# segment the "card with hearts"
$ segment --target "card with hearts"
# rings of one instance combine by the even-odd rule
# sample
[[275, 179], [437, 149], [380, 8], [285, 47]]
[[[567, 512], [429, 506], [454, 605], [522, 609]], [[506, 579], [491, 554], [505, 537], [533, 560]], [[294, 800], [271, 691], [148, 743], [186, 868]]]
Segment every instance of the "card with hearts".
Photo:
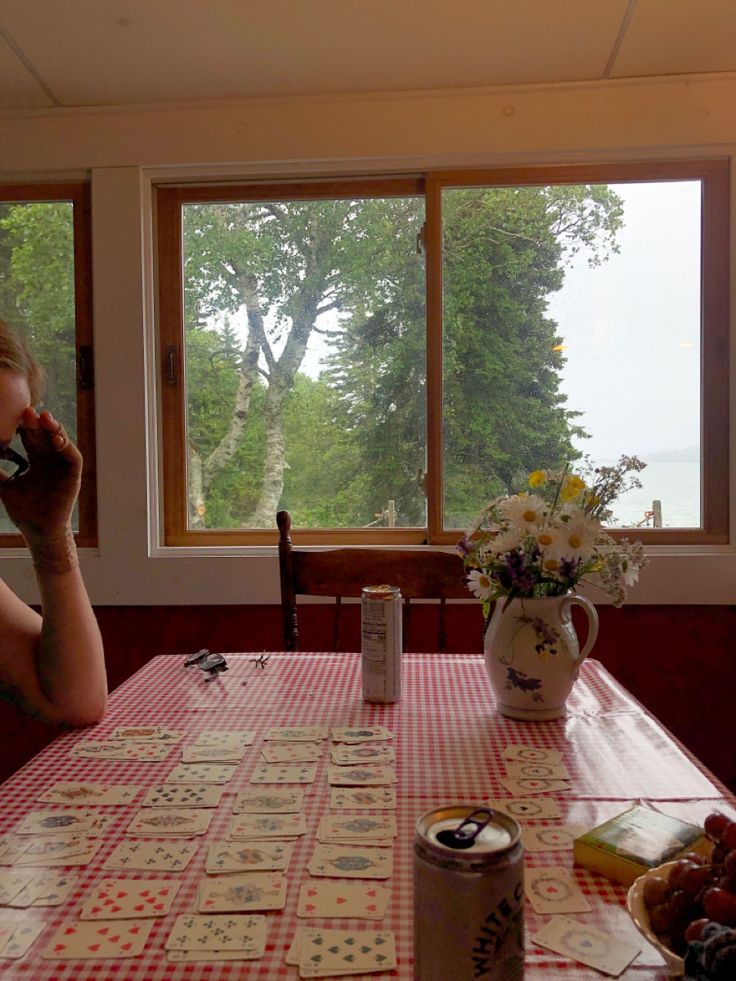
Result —
[[522, 832], [522, 844], [527, 852], [560, 851], [572, 851], [574, 839], [588, 829], [582, 826], [564, 825], [541, 827], [523, 827]]
[[374, 741], [379, 741], [393, 739], [393, 733], [381, 725], [369, 726], [358, 725], [351, 726], [336, 726], [332, 728], [332, 738], [334, 742], [353, 744]]
[[390, 892], [382, 886], [372, 883], [338, 882], [326, 882], [304, 883], [300, 890], [296, 915], [301, 918], [329, 917], [335, 918], [383, 919], [390, 897]]
[[502, 811], [519, 820], [555, 819], [561, 816], [559, 805], [553, 798], [536, 798], [531, 797], [491, 799], [485, 802], [493, 809]]
[[208, 849], [204, 871], [211, 875], [239, 872], [287, 871], [293, 848], [292, 843], [280, 841], [269, 841], [265, 840], [239, 844], [224, 842], [216, 842], [211, 844]]
[[316, 743], [300, 742], [276, 743], [265, 744], [261, 749], [261, 754], [264, 760], [268, 763], [313, 762], [320, 760], [322, 755], [322, 750], [320, 745]]
[[232, 914], [226, 915], [192, 914], [187, 913], [178, 915], [165, 944], [166, 950], [265, 950], [266, 926], [266, 917], [259, 914]]
[[300, 836], [307, 832], [304, 814], [246, 814], [235, 816], [231, 822], [227, 834], [228, 840], [234, 841], [247, 839], [286, 838]]
[[90, 805], [118, 805], [130, 803], [140, 792], [141, 788], [133, 785], [118, 785], [100, 784], [77, 781], [56, 783], [43, 792], [37, 799], [37, 803], [48, 803]]
[[133, 919], [166, 916], [170, 911], [174, 900], [180, 888], [180, 883], [173, 880], [163, 879], [106, 879], [97, 884], [88, 898], [84, 903], [79, 914], [81, 920]]
[[326, 815], [321, 819], [318, 831], [319, 840], [342, 839], [358, 840], [363, 839], [369, 840], [395, 837], [397, 833], [396, 818], [392, 815], [379, 815], [362, 814], [358, 815]]
[[313, 783], [316, 777], [317, 764], [293, 764], [289, 765], [265, 764], [256, 768], [250, 779], [250, 784], [287, 784], [291, 783], [300, 784]]
[[518, 780], [530, 778], [557, 779], [565, 780], [570, 778], [570, 774], [565, 764], [536, 763], [516, 761], [506, 763], [506, 773], [507, 777]]
[[286, 903], [287, 881], [282, 873], [250, 873], [213, 877], [202, 880], [199, 887], [197, 905], [199, 913], [226, 912], [244, 912], [283, 909]]
[[143, 807], [169, 807], [212, 808], [218, 807], [224, 790], [222, 786], [215, 784], [164, 784], [149, 789], [142, 803]]
[[103, 959], [137, 957], [143, 952], [153, 924], [153, 920], [101, 921], [92, 922], [79, 920], [61, 924], [41, 956], [46, 959]]
[[503, 751], [504, 758], [508, 760], [516, 760], [524, 762], [558, 764], [562, 762], [562, 755], [559, 751], [543, 748], [532, 747], [526, 745], [510, 744], [505, 747]]
[[589, 912], [591, 907], [568, 869], [561, 867], [543, 867], [541, 868], [527, 868], [525, 872], [525, 893], [536, 913], [554, 913]]
[[380, 765], [358, 765], [348, 766], [328, 765], [327, 770], [328, 783], [333, 786], [374, 786], [389, 785], [395, 783], [397, 779], [395, 771], [391, 767]]
[[535, 795], [544, 793], [569, 791], [572, 787], [568, 781], [559, 779], [531, 778], [514, 779], [509, 777], [499, 777], [500, 781], [503, 785], [512, 795], [517, 796]]
[[131, 760], [141, 762], [160, 762], [171, 752], [172, 744], [131, 740], [83, 740], [75, 744], [70, 751], [70, 755], [76, 758], [87, 759], [99, 759], [123, 761]]
[[61, 905], [75, 887], [78, 880], [78, 876], [42, 870], [34, 872], [31, 880], [12, 900], [8, 905], [18, 908], [37, 907], [49, 907]]
[[389, 764], [395, 761], [395, 751], [391, 746], [384, 744], [377, 744], [365, 743], [356, 745], [338, 744], [331, 749], [330, 755], [333, 763], [348, 766], [365, 763]]
[[49, 835], [53, 834], [86, 833], [91, 829], [94, 823], [94, 815], [90, 812], [79, 810], [64, 810], [58, 809], [32, 812], [26, 815], [15, 829], [14, 833], [21, 835]]
[[263, 738], [268, 741], [285, 742], [318, 742], [324, 740], [327, 735], [327, 727], [323, 725], [312, 725], [310, 726], [272, 727], [267, 732]]
[[592, 968], [615, 977], [619, 976], [641, 951], [641, 943], [622, 939], [566, 917], [560, 917], [549, 921], [531, 937], [535, 943]]
[[12, 931], [4, 945], [0, 945], [0, 958], [17, 960], [23, 957], [48, 924], [43, 920], [31, 919], [24, 915], [23, 921], [15, 924], [10, 924]]
[[396, 809], [396, 790], [392, 787], [382, 787], [378, 788], [362, 787], [349, 788], [333, 787], [330, 791], [330, 807], [337, 810], [344, 809]]
[[296, 788], [274, 788], [268, 790], [248, 789], [239, 792], [236, 796], [233, 807], [233, 814], [246, 813], [299, 813], [303, 807], [304, 791]]
[[392, 874], [393, 850], [388, 848], [317, 844], [308, 866], [308, 870], [312, 876], [379, 879], [389, 878]]
[[169, 728], [163, 725], [134, 725], [116, 727], [111, 733], [109, 738], [114, 739], [159, 742], [179, 742], [183, 737], [183, 733]]
[[143, 808], [135, 815], [125, 831], [127, 835], [146, 837], [156, 836], [179, 837], [191, 837], [207, 833], [214, 813], [213, 809], [198, 808]]
[[351, 974], [391, 971], [396, 967], [395, 935], [390, 931], [351, 931], [305, 927], [302, 931], [299, 949], [299, 973], [301, 978], [312, 978]]
[[119, 843], [102, 866], [105, 870], [126, 870], [130, 869], [157, 872], [177, 872], [185, 869], [198, 850], [198, 843], [169, 841], [159, 842], [130, 842]]
[[179, 764], [166, 777], [166, 783], [216, 784], [224, 784], [231, 780], [237, 769], [237, 765], [225, 764]]

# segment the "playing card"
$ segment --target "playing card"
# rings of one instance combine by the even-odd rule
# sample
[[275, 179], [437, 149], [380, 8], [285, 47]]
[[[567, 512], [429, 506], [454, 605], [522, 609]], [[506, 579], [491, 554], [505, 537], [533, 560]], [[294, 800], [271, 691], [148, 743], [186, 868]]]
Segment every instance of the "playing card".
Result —
[[195, 745], [202, 747], [206, 746], [225, 747], [231, 748], [242, 746], [244, 747], [252, 744], [255, 738], [255, 730], [209, 730], [200, 734], [196, 740]]
[[305, 927], [302, 931], [299, 948], [299, 973], [301, 978], [311, 978], [394, 970], [396, 966], [395, 937], [392, 931], [351, 931]]
[[567, 791], [571, 789], [570, 783], [564, 780], [557, 779], [531, 778], [515, 779], [507, 777], [499, 777], [500, 781], [503, 785], [512, 795], [519, 796], [532, 795], [551, 792], [558, 792]]
[[24, 916], [23, 922], [13, 925], [11, 935], [0, 949], [0, 959], [19, 959], [23, 957], [43, 931], [46, 925], [46, 921], [33, 919]]
[[121, 726], [114, 729], [108, 738], [115, 739], [126, 739], [151, 742], [179, 742], [183, 737], [183, 733], [161, 725], [134, 725], [132, 726]]
[[61, 782], [53, 785], [37, 798], [37, 803], [47, 803], [97, 805], [117, 805], [129, 803], [137, 796], [141, 788], [136, 786], [128, 785], [113, 785], [82, 782]]
[[22, 836], [6, 836], [2, 843], [2, 852], [0, 852], [0, 865], [5, 866], [12, 866], [29, 846], [31, 842], [30, 838]]
[[318, 743], [296, 742], [290, 743], [273, 743], [264, 745], [261, 749], [261, 754], [264, 760], [268, 763], [311, 762], [318, 761], [322, 755], [321, 747]]
[[241, 912], [283, 909], [286, 902], [287, 880], [281, 873], [250, 873], [213, 877], [202, 880], [198, 893], [198, 908], [200, 913], [221, 912]]
[[525, 746], [526, 745], [507, 745], [503, 751], [504, 758], [508, 760], [517, 760], [525, 762], [559, 764], [562, 759], [562, 754], [555, 750]]
[[268, 790], [248, 789], [239, 792], [234, 800], [233, 814], [246, 813], [298, 813], [302, 810], [304, 793], [301, 789], [294, 788], [273, 788]]
[[338, 765], [350, 765], [366, 763], [387, 764], [395, 762], [395, 751], [391, 746], [384, 744], [376, 744], [367, 743], [354, 745], [340, 744], [333, 746], [330, 752], [332, 762]]
[[150, 788], [141, 804], [145, 807], [161, 807], [216, 808], [220, 803], [221, 797], [224, 791], [223, 787], [215, 784], [165, 784]]
[[99, 959], [136, 957], [142, 953], [153, 924], [152, 920], [138, 920], [118, 921], [73, 921], [62, 924], [57, 930], [48, 946], [41, 956], [46, 959]]
[[371, 786], [388, 785], [396, 782], [396, 773], [391, 767], [379, 765], [364, 765], [350, 766], [328, 765], [327, 770], [328, 784], [335, 786]]
[[237, 769], [237, 765], [221, 764], [180, 764], [173, 769], [166, 778], [166, 783], [216, 784], [223, 784], [229, 782]]
[[318, 831], [318, 838], [322, 840], [347, 839], [354, 840], [365, 840], [390, 838], [396, 836], [397, 832], [396, 821], [394, 815], [377, 815], [361, 814], [359, 815], [325, 815], [321, 820]]
[[134, 817], [124, 832], [128, 835], [150, 837], [154, 836], [191, 837], [207, 833], [208, 829], [214, 813], [212, 809], [196, 808], [143, 808]]
[[556, 800], [549, 798], [521, 797], [523, 798], [514, 798], [492, 799], [487, 801], [488, 806], [493, 809], [502, 811], [520, 820], [550, 819], [560, 817], [560, 810]]
[[357, 725], [353, 726], [332, 727], [332, 738], [334, 742], [339, 742], [351, 744], [355, 744], [364, 742], [386, 740], [393, 738], [393, 734], [383, 726], [379, 725], [373, 726], [366, 726]]
[[539, 913], [555, 913], [586, 912], [590, 910], [590, 906], [568, 869], [561, 867], [545, 867], [541, 868], [527, 868], [525, 872], [525, 893], [535, 911]]
[[266, 784], [311, 783], [315, 780], [317, 768], [316, 764], [307, 764], [277, 765], [266, 764], [256, 768], [250, 779], [250, 784]]
[[118, 740], [112, 739], [99, 741], [91, 740], [83, 740], [77, 743], [72, 747], [70, 755], [77, 758], [88, 759], [100, 759], [124, 761], [131, 760], [142, 762], [158, 762], [166, 758], [173, 744], [158, 742], [148, 742], [132, 740]]
[[197, 950], [167, 950], [167, 958], [169, 962], [178, 963], [241, 961], [263, 958], [264, 951], [254, 948], [247, 951]]
[[264, 739], [268, 741], [295, 742], [318, 742], [326, 738], [327, 734], [327, 727], [323, 725], [313, 725], [309, 726], [299, 726], [272, 728], [265, 734]]
[[295, 932], [291, 943], [285, 955], [284, 961], [288, 965], [298, 966], [299, 962], [299, 952], [303, 927], [298, 927]]
[[31, 880], [7, 905], [18, 908], [37, 907], [48, 907], [61, 905], [78, 882], [78, 876], [42, 870], [34, 872]]
[[30, 883], [33, 877], [33, 872], [16, 870], [2, 870], [0, 873], [0, 905], [8, 905], [10, 901]]
[[173, 901], [179, 891], [180, 883], [173, 880], [139, 879], [106, 879], [96, 885], [88, 899], [84, 903], [79, 914], [81, 920], [93, 920], [132, 919], [165, 916], [170, 912]]
[[392, 874], [393, 852], [391, 848], [368, 847], [318, 844], [308, 865], [308, 870], [312, 876], [378, 879], [389, 878]]
[[390, 897], [390, 892], [382, 886], [372, 883], [332, 882], [327, 881], [302, 884], [300, 891], [296, 916], [303, 918], [312, 918], [319, 917], [380, 919], [384, 916]]
[[185, 868], [198, 849], [198, 843], [167, 841], [165, 842], [123, 842], [117, 846], [102, 866], [105, 870], [126, 870], [130, 869], [161, 872], [178, 872]]
[[238, 872], [286, 871], [290, 860], [293, 847], [292, 843], [280, 841], [251, 841], [247, 843], [239, 844], [224, 842], [216, 842], [209, 846], [204, 870], [211, 875]]
[[97, 811], [91, 812], [91, 825], [85, 833], [88, 837], [108, 837], [109, 827], [118, 820], [120, 814], [108, 814]]
[[572, 826], [556, 825], [544, 827], [523, 827], [522, 832], [522, 843], [526, 851], [531, 852], [572, 850], [574, 839], [588, 829], [581, 826]]
[[29, 837], [27, 846], [22, 853], [16, 860], [15, 865], [42, 865], [61, 862], [65, 864], [68, 858], [70, 864], [81, 864], [70, 860], [86, 856], [82, 864], [86, 864], [90, 856], [90, 845], [92, 848], [91, 855], [99, 848], [101, 842], [93, 841], [82, 835], [59, 835]]
[[519, 780], [529, 778], [558, 779], [570, 779], [570, 774], [565, 764], [536, 763], [530, 762], [514, 761], [506, 763], [506, 774], [508, 778]]
[[303, 814], [246, 814], [233, 817], [227, 832], [227, 840], [234, 841], [246, 839], [287, 838], [305, 834], [307, 829]]
[[166, 950], [242, 950], [265, 949], [266, 925], [266, 917], [258, 914], [231, 914], [227, 915], [187, 914], [177, 916], [174, 926], [165, 942]]
[[396, 790], [392, 787], [371, 788], [369, 787], [341, 788], [333, 787], [330, 792], [330, 808], [335, 809], [396, 809]]
[[14, 830], [19, 835], [31, 834], [36, 835], [40, 834], [47, 835], [54, 834], [87, 833], [92, 827], [94, 823], [94, 815], [90, 812], [78, 810], [58, 810], [37, 811], [27, 814]]
[[195, 744], [182, 747], [181, 763], [239, 763], [245, 755], [247, 748], [243, 746], [238, 746], [233, 748], [212, 746], [201, 746]]
[[560, 917], [549, 921], [531, 938], [535, 943], [609, 975], [619, 976], [641, 950], [641, 945], [637, 942], [623, 941], [609, 934], [565, 917]]

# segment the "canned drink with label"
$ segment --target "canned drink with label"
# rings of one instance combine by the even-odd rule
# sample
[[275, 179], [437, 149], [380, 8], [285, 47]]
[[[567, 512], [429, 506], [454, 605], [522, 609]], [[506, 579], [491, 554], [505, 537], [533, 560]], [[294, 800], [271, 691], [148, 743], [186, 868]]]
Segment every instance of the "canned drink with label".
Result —
[[475, 981], [517, 981], [524, 976], [523, 875], [523, 853], [520, 824], [506, 814], [465, 804], [447, 806], [428, 812], [417, 822], [414, 851], [414, 978], [418, 981]]
[[402, 623], [401, 595], [398, 587], [386, 585], [364, 587], [361, 596], [361, 636], [363, 697], [366, 702], [392, 703], [400, 700], [401, 688]]

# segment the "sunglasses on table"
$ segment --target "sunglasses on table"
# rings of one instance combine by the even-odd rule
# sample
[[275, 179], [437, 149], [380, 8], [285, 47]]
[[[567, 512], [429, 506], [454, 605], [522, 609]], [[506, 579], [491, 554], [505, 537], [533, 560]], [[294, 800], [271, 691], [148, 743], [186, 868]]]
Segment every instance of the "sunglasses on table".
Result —
[[9, 477], [15, 477], [25, 472], [29, 467], [29, 463], [27, 459], [10, 447], [0, 448], [0, 462], [5, 462], [15, 465], [15, 470], [11, 473], [6, 474]]

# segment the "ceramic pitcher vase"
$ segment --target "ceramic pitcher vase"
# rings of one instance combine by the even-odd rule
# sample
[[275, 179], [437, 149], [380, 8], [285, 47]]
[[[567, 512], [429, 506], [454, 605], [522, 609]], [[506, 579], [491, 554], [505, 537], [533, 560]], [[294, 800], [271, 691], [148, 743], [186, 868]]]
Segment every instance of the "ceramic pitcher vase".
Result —
[[[598, 617], [594, 605], [584, 597], [569, 593], [563, 596], [527, 599], [515, 599], [508, 603], [503, 599], [497, 601], [485, 635], [484, 650], [486, 666], [500, 713], [511, 718], [523, 720], [548, 720], [565, 716], [566, 702], [578, 674], [580, 664], [592, 649], [598, 634]], [[581, 652], [571, 616], [571, 610], [574, 605], [582, 606], [588, 616], [588, 632], [585, 644]]]

